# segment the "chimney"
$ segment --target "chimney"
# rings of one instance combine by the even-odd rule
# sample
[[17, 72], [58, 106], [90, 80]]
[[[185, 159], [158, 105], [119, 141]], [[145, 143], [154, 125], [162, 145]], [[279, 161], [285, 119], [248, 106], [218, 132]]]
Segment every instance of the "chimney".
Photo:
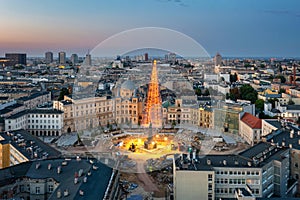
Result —
[[248, 161], [248, 166], [251, 167], [252, 165], [250, 161]]
[[294, 130], [292, 129], [290, 132], [290, 138], [292, 139], [294, 134]]
[[48, 170], [51, 170], [51, 164], [49, 162], [48, 166]]
[[285, 144], [285, 141], [282, 141], [282, 145], [284, 148]]
[[196, 157], [196, 150], [194, 150], [193, 153], [193, 158], [195, 161]]
[[289, 148], [292, 148], [292, 144], [289, 144]]
[[227, 165], [227, 161], [225, 160], [223, 160], [223, 165], [226, 166]]
[[60, 174], [61, 172], [61, 166], [58, 166], [57, 169], [57, 174]]
[[83, 190], [79, 190], [80, 197], [81, 196], [85, 195], [84, 194]]
[[207, 165], [211, 165], [211, 160], [209, 159], [207, 159]]
[[66, 190], [68, 189], [64, 190], [64, 197], [67, 197], [69, 194], [68, 190]]
[[40, 163], [36, 163], [36, 169], [39, 169], [40, 165]]
[[61, 191], [59, 189], [57, 192], [57, 198], [60, 199], [61, 197]]
[[78, 173], [78, 176], [81, 177], [83, 173], [83, 169], [80, 169]]
[[300, 131], [298, 131], [298, 135], [300, 135]]
[[87, 177], [85, 176], [83, 180], [84, 183], [88, 182], [87, 181]]
[[77, 184], [78, 182], [78, 178], [76, 176], [74, 179], [74, 184]]
[[298, 143], [300, 146], [300, 140], [299, 138]]

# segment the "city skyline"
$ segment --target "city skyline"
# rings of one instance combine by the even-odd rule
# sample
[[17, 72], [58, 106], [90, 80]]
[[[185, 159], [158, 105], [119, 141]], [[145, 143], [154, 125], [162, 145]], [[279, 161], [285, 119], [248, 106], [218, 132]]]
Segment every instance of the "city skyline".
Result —
[[287, 2], [266, 0], [267, 1], [231, 1], [221, 0], [211, 1], [173, 0], [139, 1], [121, 1], [117, 0], [106, 2], [92, 1], [88, 2], [58, 1], [35, 1], [25, 2], [16, 0], [2, 2], [3, 9], [0, 20], [3, 28], [0, 40], [0, 56], [8, 52], [24, 52], [30, 56], [43, 56], [45, 52], [50, 51], [57, 55], [57, 52], [65, 51], [69, 57], [72, 53], [84, 55], [110, 36], [129, 29], [145, 27], [161, 27], [171, 29], [182, 33], [194, 39], [206, 49], [208, 53], [212, 56], [219, 51], [223, 56], [250, 57], [299, 57], [297, 48], [300, 44], [298, 37], [300, 30], [298, 25], [300, 21], [300, 13], [295, 9], [299, 6], [300, 2], [292, 0]]

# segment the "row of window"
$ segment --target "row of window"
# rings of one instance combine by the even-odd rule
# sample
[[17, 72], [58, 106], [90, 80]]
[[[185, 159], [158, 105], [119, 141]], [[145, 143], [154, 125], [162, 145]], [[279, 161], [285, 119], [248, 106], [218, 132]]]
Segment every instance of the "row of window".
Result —
[[52, 118], [50, 117], [54, 118], [58, 118], [59, 117], [56, 113], [56, 115], [52, 114], [53, 115], [47, 114], [43, 114], [45, 115], [39, 114], [41, 115], [35, 114], [37, 115], [32, 114], [27, 116], [29, 117], [27, 118], [39, 118], [37, 117], [44, 118]]
[[216, 171], [216, 174], [225, 175], [229, 175], [227, 174], [232, 175], [250, 175], [254, 176], [254, 175], [258, 176], [260, 174], [259, 171]]
[[51, 120], [53, 121], [49, 120], [28, 120], [28, 123], [48, 123], [48, 124], [52, 122], [53, 123], [59, 123], [59, 120]]
[[[216, 194], [234, 194], [234, 193], [236, 189], [237, 188], [216, 188], [215, 191]], [[259, 189], [253, 189], [252, 192], [254, 194], [259, 194]]]
[[55, 129], [59, 129], [59, 127], [57, 124], [56, 126], [54, 125], [51, 126], [51, 125], [46, 126], [48, 125], [28, 125], [28, 129], [44, 129], [42, 128], [47, 129], [45, 128], [52, 129], [50, 128], [54, 129], [57, 128]]

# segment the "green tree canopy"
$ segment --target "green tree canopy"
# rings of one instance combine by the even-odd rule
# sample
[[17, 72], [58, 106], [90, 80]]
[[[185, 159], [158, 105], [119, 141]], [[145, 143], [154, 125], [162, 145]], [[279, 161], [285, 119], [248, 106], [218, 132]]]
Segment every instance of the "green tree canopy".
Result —
[[251, 86], [247, 84], [245, 84], [240, 87], [240, 91], [241, 99], [246, 100], [252, 101], [250, 102], [254, 104], [257, 99], [257, 91]]
[[258, 111], [262, 112], [264, 109], [264, 100], [260, 99], [259, 99], [255, 101], [255, 105]]

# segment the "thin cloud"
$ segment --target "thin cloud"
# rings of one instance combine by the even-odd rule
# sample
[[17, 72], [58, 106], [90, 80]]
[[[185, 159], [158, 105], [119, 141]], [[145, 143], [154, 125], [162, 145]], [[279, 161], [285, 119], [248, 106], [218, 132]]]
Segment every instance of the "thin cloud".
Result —
[[156, 0], [163, 3], [172, 3], [183, 7], [187, 7], [188, 5], [181, 0]]
[[298, 12], [294, 12], [290, 10], [264, 10], [263, 12], [268, 14], [277, 15], [277, 16], [280, 15], [288, 15], [296, 17], [300, 17], [300, 13]]

